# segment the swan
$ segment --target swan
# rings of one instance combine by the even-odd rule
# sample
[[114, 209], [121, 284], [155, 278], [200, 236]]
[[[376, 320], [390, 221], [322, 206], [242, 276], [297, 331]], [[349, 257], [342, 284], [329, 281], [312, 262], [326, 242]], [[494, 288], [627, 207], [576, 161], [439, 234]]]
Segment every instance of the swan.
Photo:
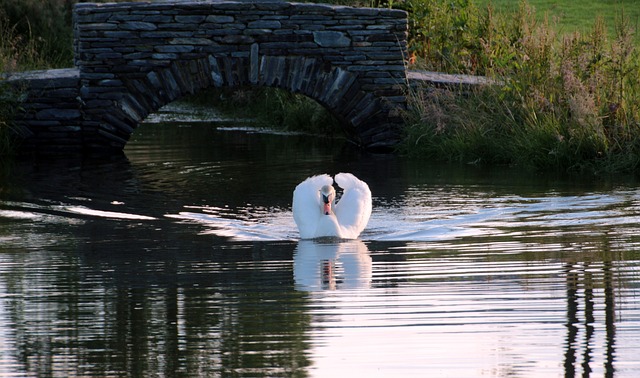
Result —
[[340, 199], [336, 204], [336, 191], [332, 185], [334, 180], [327, 173], [310, 177], [297, 185], [293, 193], [292, 211], [294, 219], [299, 231], [301, 239], [309, 239], [323, 237], [336, 237], [344, 239], [356, 239], [365, 228], [372, 212], [371, 192], [367, 184], [349, 173], [339, 173], [335, 175], [335, 183], [345, 191]]

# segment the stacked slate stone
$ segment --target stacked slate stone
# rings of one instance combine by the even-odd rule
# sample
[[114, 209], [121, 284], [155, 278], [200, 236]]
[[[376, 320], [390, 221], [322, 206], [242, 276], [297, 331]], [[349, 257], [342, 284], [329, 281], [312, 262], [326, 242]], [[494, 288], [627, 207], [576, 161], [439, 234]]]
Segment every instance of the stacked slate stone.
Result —
[[78, 3], [74, 10], [74, 44], [76, 69], [54, 70], [12, 76], [8, 81], [26, 89], [28, 95], [17, 121], [27, 147], [52, 151], [99, 151], [123, 148], [135, 128], [148, 114], [181, 97], [212, 87], [266, 86], [282, 88], [315, 99], [341, 120], [348, 135], [355, 143], [370, 149], [390, 149], [398, 142], [403, 121], [400, 115], [406, 107], [407, 74], [405, 66], [407, 30], [406, 12], [396, 10], [279, 2], [212, 1], [168, 1], [149, 3]]
[[59, 69], [53, 70], [35, 71], [6, 75], [3, 80], [14, 88], [17, 93], [24, 93], [24, 98], [21, 102], [14, 129], [22, 141], [21, 147], [27, 150], [44, 153], [54, 153], [58, 154], [79, 153], [83, 148], [81, 139], [82, 117], [78, 96], [79, 84], [79, 71], [75, 69]]
[[223, 1], [191, 2], [178, 1], [154, 3], [99, 4], [80, 3], [75, 8], [76, 63], [80, 70], [86, 141], [97, 148], [106, 146], [122, 148], [138, 123], [161, 106], [180, 97], [208, 87], [234, 87], [248, 85], [272, 86], [307, 95], [321, 103], [343, 122], [348, 133], [356, 143], [368, 148], [389, 148], [397, 142], [402, 121], [400, 111], [406, 107], [406, 72], [404, 62], [406, 50], [407, 22], [406, 12], [395, 10], [278, 2], [231, 2]]

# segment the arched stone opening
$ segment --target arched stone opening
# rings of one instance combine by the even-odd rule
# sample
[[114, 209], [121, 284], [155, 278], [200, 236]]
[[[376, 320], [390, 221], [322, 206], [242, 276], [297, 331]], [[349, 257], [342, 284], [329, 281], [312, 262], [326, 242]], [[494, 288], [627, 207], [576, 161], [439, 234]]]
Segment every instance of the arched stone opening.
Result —
[[110, 147], [123, 148], [136, 126], [151, 113], [155, 112], [165, 105], [181, 98], [209, 88], [228, 88], [258, 86], [279, 88], [295, 93], [302, 94], [316, 101], [323, 106], [342, 123], [345, 132], [349, 138], [359, 144], [366, 146], [358, 134], [359, 128], [377, 115], [380, 111], [379, 102], [369, 93], [362, 91], [355, 75], [339, 67], [332, 67], [315, 58], [297, 57], [261, 57], [257, 72], [252, 72], [248, 59], [210, 56], [206, 59], [202, 59], [185, 62], [173, 62], [167, 67], [154, 70], [142, 75], [120, 76], [119, 80], [126, 89], [112, 110], [104, 112], [101, 117], [100, 134], [108, 139]]

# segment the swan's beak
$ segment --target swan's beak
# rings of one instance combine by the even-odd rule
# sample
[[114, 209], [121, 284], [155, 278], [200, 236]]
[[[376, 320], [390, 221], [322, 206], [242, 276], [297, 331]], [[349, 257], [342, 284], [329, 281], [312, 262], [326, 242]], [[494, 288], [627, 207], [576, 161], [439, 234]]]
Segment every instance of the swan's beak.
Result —
[[326, 215], [330, 215], [331, 213], [331, 205], [330, 194], [325, 195], [325, 194], [321, 192], [323, 204], [323, 213]]
[[322, 201], [323, 205], [322, 210], [325, 216], [331, 214], [331, 203], [335, 197], [336, 193], [331, 186], [327, 185], [324, 185], [321, 190], [320, 188], [320, 193], [322, 196]]

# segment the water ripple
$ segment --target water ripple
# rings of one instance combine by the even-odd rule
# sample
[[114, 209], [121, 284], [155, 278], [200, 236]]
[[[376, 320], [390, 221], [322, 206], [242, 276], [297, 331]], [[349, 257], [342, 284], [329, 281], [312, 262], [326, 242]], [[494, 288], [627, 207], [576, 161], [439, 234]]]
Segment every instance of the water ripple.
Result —
[[[514, 196], [496, 200], [489, 198], [479, 199], [470, 204], [458, 204], [451, 208], [450, 202], [443, 205], [429, 200], [430, 206], [417, 205], [425, 202], [424, 198], [414, 198], [403, 205], [386, 203], [375, 207], [368, 226], [361, 236], [362, 240], [420, 242], [437, 242], [482, 237], [498, 237], [511, 240], [522, 240], [513, 248], [522, 248], [528, 238], [590, 235], [607, 234], [637, 230], [640, 223], [640, 216], [636, 209], [637, 205], [630, 205], [631, 198], [635, 200], [635, 194], [622, 192], [609, 195], [593, 195], [562, 197], [519, 198]], [[289, 209], [277, 208], [248, 204], [243, 207], [235, 208], [208, 206], [185, 206], [186, 211], [175, 214], [166, 214], [168, 218], [202, 224], [205, 228], [202, 234], [212, 234], [237, 240], [288, 240], [297, 239], [297, 231]]]

